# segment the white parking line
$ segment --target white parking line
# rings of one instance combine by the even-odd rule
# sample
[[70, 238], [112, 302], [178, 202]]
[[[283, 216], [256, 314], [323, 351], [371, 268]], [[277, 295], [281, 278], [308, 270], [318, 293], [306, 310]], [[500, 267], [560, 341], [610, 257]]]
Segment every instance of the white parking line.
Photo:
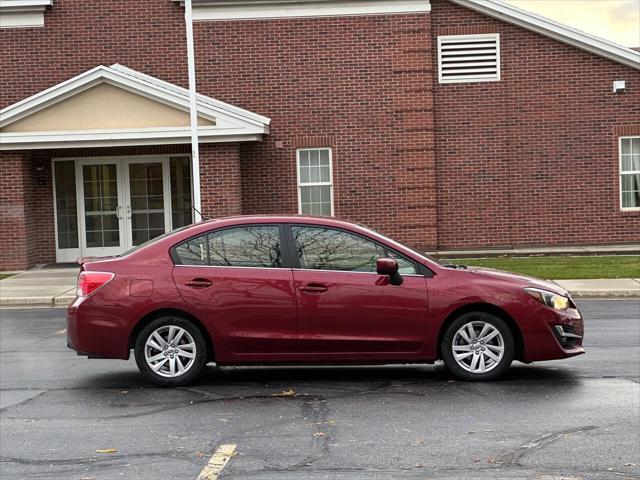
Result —
[[230, 459], [234, 454], [236, 448], [236, 444], [222, 444], [217, 449], [209, 460], [207, 464], [200, 473], [196, 480], [216, 480]]

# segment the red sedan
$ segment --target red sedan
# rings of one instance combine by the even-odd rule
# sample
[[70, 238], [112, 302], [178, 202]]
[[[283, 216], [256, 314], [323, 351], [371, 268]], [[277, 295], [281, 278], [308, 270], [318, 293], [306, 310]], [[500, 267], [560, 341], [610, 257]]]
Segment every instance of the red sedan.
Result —
[[68, 308], [68, 345], [80, 354], [95, 358], [128, 359], [132, 348], [140, 371], [152, 382], [167, 386], [185, 385], [197, 378], [209, 361], [218, 365], [352, 363], [432, 363], [441, 358], [452, 375], [465, 380], [493, 380], [502, 375], [514, 360], [526, 362], [564, 358], [584, 353], [582, 317], [568, 293], [553, 283], [499, 271], [451, 265], [442, 265], [394, 241], [364, 227], [333, 219], [296, 216], [256, 216], [227, 218], [199, 223], [156, 239], [118, 257], [83, 261], [78, 281], [78, 296]]

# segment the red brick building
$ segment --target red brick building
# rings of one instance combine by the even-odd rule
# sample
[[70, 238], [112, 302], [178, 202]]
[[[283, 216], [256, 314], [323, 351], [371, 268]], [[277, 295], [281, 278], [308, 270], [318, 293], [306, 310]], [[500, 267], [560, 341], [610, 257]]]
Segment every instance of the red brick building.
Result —
[[[493, 0], [231, 0], [194, 0], [195, 37], [200, 147], [201, 202], [204, 216], [261, 213], [312, 213], [334, 215], [363, 223], [421, 249], [448, 249], [595, 244], [631, 244], [640, 240], [640, 53]], [[192, 197], [184, 8], [177, 0], [3, 0], [0, 4], [0, 270], [24, 268], [40, 263], [71, 261], [79, 256], [117, 253], [154, 236], [192, 221]]]

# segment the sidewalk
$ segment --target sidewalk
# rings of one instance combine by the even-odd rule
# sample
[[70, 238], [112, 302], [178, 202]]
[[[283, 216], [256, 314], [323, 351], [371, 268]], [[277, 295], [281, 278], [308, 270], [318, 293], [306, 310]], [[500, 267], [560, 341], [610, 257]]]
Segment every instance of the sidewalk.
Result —
[[0, 307], [66, 307], [75, 297], [77, 277], [79, 270], [79, 266], [71, 268], [33, 269], [23, 272], [4, 279], [0, 281]]
[[[17, 274], [0, 281], [0, 307], [65, 307], [75, 298], [76, 284], [76, 279], [79, 269], [75, 268], [36, 269]], [[640, 297], [640, 279], [586, 279], [584, 280], [555, 280], [554, 282], [567, 290], [575, 297]]]
[[574, 297], [640, 297], [640, 279], [582, 279], [580, 280], [553, 280], [553, 282], [566, 289]]

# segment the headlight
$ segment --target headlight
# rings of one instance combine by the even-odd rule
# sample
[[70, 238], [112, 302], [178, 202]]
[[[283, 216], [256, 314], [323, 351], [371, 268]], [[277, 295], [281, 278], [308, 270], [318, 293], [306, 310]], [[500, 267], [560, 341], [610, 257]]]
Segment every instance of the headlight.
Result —
[[554, 309], [559, 310], [567, 310], [569, 307], [569, 300], [567, 297], [550, 292], [545, 290], [534, 288], [525, 288], [524, 290], [530, 295], [537, 300], [546, 305]]

